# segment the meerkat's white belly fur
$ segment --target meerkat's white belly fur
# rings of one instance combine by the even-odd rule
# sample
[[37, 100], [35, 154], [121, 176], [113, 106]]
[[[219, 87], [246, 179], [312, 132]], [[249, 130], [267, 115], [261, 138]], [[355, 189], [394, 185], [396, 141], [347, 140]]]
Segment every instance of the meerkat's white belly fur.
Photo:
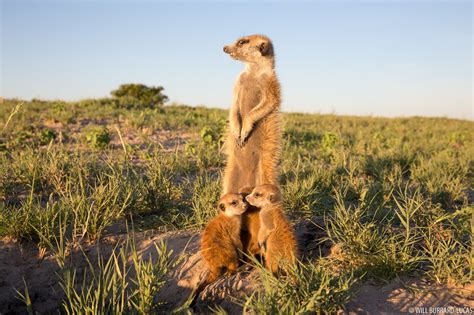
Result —
[[226, 143], [227, 163], [225, 171], [223, 193], [236, 192], [243, 187], [252, 187], [267, 183], [278, 185], [279, 165], [281, 150], [281, 125], [279, 109], [279, 85], [275, 74], [255, 76], [243, 73], [236, 84], [236, 89], [234, 105], [241, 124], [251, 115], [251, 111], [257, 106], [270, 109], [263, 118], [255, 122], [244, 145], [240, 146], [236, 140], [231, 128], [229, 128]]

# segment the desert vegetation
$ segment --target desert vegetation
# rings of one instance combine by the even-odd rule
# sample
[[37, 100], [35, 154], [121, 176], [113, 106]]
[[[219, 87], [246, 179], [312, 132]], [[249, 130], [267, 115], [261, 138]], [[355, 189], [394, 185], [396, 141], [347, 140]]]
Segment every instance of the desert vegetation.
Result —
[[[71, 314], [133, 313], [146, 314], [175, 311], [191, 312], [186, 305], [171, 309], [167, 300], [160, 299], [160, 292], [168, 281], [167, 275], [174, 266], [186, 259], [186, 255], [175, 252], [164, 242], [153, 247], [155, 261], [136, 250], [134, 234], [144, 231], [154, 234], [185, 230], [197, 233], [215, 214], [221, 186], [221, 172], [224, 161], [222, 151], [227, 112], [223, 110], [164, 103], [167, 99], [160, 88], [155, 88], [143, 103], [117, 91], [111, 99], [93, 99], [76, 102], [6, 99], [0, 106], [0, 234], [3, 246], [14, 241], [15, 246], [34, 246], [37, 260], [52, 258], [56, 273], [49, 276], [58, 284], [57, 301], [52, 301], [49, 309]], [[323, 237], [311, 239], [302, 249], [301, 261], [289, 277], [277, 280], [256, 262], [258, 290], [232, 302], [253, 314], [334, 312], [344, 308], [357, 290], [358, 285], [365, 282], [385, 283], [402, 276], [421, 278], [439, 285], [462, 286], [473, 280], [472, 226], [474, 203], [474, 124], [468, 121], [439, 118], [384, 118], [284, 113], [284, 141], [281, 182], [287, 214], [293, 223], [312, 222], [325, 232]], [[1, 306], [0, 312], [23, 310], [32, 314], [38, 310], [35, 302], [41, 299], [30, 291], [26, 275], [23, 283], [4, 294], [16, 297], [19, 303]], [[106, 241], [109, 235], [124, 235], [124, 239], [105, 252], [88, 253], [89, 249]], [[226, 309], [214, 304], [207, 311], [221, 313]], [[323, 244], [330, 245], [330, 254], [324, 254], [320, 249]], [[121, 87], [139, 94], [139, 87]]]

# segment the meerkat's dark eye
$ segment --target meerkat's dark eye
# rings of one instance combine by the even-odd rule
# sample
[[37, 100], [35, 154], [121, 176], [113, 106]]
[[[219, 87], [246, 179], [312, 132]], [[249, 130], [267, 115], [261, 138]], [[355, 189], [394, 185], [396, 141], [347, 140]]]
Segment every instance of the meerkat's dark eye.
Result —
[[231, 204], [234, 206], [238, 205], [237, 204], [237, 201], [233, 201]]
[[261, 197], [262, 194], [260, 193], [256, 193], [255, 196], [257, 197]]
[[249, 40], [239, 40], [238, 45], [241, 46], [249, 42], [247, 41]]

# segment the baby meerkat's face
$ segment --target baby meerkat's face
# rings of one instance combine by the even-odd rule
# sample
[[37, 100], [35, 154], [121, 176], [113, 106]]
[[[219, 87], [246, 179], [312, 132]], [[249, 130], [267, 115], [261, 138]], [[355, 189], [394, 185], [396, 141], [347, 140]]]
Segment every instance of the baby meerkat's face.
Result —
[[234, 43], [223, 47], [224, 52], [230, 55], [234, 59], [239, 60], [245, 62], [256, 63], [267, 58], [273, 58], [274, 55], [272, 42], [269, 38], [263, 35], [253, 35], [240, 38]]
[[281, 194], [279, 188], [273, 185], [262, 185], [254, 188], [254, 189], [250, 195], [246, 196], [245, 200], [246, 199], [250, 205], [260, 208], [264, 208], [265, 207], [277, 203], [281, 201]]
[[239, 194], [234, 194], [228, 193], [221, 197], [220, 201], [219, 202], [219, 210], [222, 211], [225, 215], [230, 217], [243, 214], [247, 209], [248, 205], [244, 198], [244, 197]]

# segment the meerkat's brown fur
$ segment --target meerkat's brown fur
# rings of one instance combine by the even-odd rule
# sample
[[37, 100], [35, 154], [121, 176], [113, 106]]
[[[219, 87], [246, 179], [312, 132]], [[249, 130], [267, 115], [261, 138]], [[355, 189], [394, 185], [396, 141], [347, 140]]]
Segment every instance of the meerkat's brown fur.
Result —
[[219, 213], [217, 217], [210, 221], [202, 233], [201, 244], [201, 254], [208, 267], [209, 272], [206, 279], [199, 285], [202, 289], [208, 284], [214, 281], [226, 271], [229, 273], [235, 272], [239, 266], [239, 258], [243, 249], [240, 237], [241, 225], [241, 216], [247, 209], [247, 204], [242, 195], [236, 194], [227, 194], [222, 196], [219, 202]]
[[224, 51], [233, 58], [246, 64], [245, 70], [239, 75], [234, 88], [233, 101], [230, 111], [227, 137], [225, 143], [227, 159], [224, 175], [223, 186], [223, 193], [237, 192], [244, 187], [254, 187], [266, 183], [278, 185], [279, 165], [281, 150], [281, 124], [279, 111], [280, 103], [280, 85], [276, 75], [274, 67], [275, 60], [273, 45], [268, 37], [261, 35], [252, 35], [240, 38], [234, 43], [224, 47]]
[[[260, 209], [252, 205], [248, 205], [247, 211], [242, 214], [241, 239], [243, 248], [245, 254], [249, 256], [253, 256], [261, 254], [260, 248], [258, 242], [258, 234], [260, 227], [260, 219], [259, 217]], [[253, 187], [245, 187], [241, 188], [239, 192], [244, 198], [252, 192]], [[243, 257], [244, 260], [247, 260], [247, 257]]]
[[246, 196], [246, 200], [252, 205], [260, 208], [259, 219], [260, 217], [260, 229], [258, 235], [258, 240], [264, 256], [266, 267], [274, 273], [276, 273], [281, 269], [289, 264], [294, 263], [298, 255], [298, 251], [296, 239], [291, 225], [283, 211], [280, 189], [274, 185], [267, 184], [255, 187], [251, 194]]

